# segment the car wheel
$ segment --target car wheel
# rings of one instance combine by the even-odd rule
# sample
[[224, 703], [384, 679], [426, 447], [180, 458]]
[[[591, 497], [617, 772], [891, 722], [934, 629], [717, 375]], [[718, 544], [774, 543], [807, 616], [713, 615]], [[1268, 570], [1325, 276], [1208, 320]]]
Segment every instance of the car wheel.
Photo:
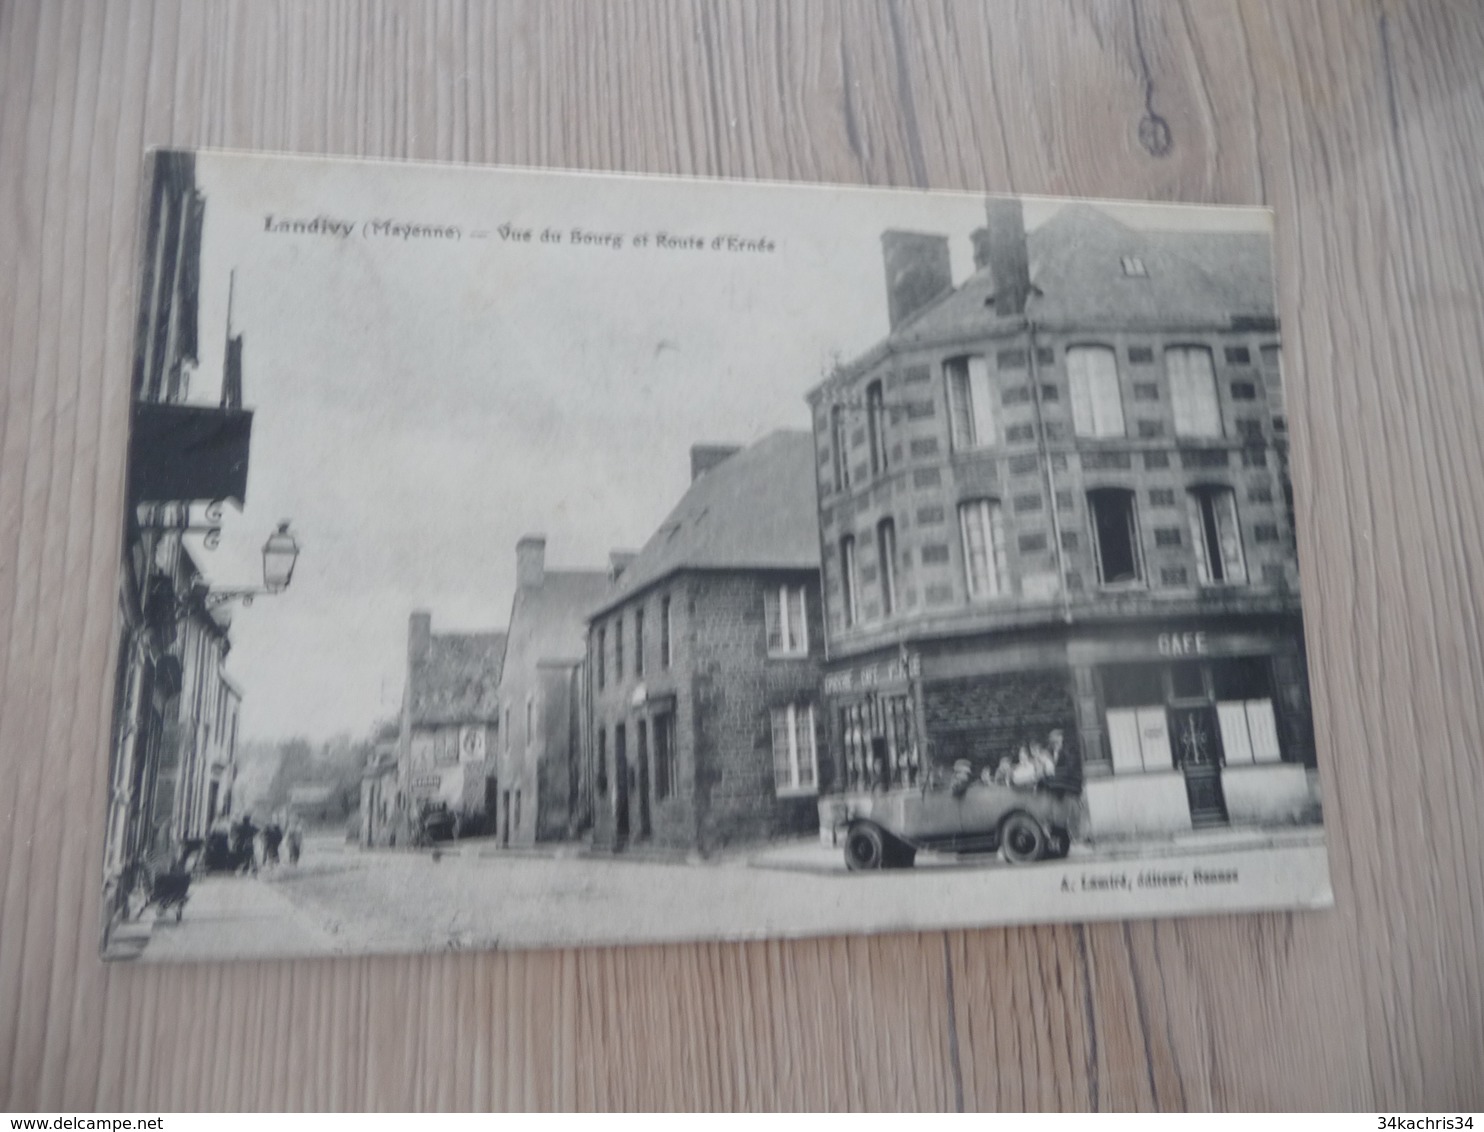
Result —
[[887, 854], [885, 838], [881, 830], [870, 824], [854, 825], [848, 832], [845, 844], [845, 857], [848, 868], [852, 871], [858, 871], [879, 869], [885, 866]]
[[1007, 817], [1001, 828], [1000, 841], [1006, 859], [1013, 864], [1022, 864], [1037, 861], [1047, 853], [1047, 837], [1039, 824], [1026, 813], [1016, 813]]

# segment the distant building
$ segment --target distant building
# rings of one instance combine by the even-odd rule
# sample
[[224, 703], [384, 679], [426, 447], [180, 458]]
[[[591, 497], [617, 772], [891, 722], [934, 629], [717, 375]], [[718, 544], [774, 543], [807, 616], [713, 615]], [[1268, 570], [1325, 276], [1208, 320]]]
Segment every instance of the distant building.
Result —
[[500, 726], [488, 797], [497, 804], [492, 829], [501, 845], [523, 845], [573, 836], [582, 820], [579, 798], [582, 746], [584, 617], [599, 602], [610, 584], [608, 571], [547, 570], [545, 563], [545, 537], [528, 535], [517, 545], [517, 585], [511, 612], [499, 692]]
[[398, 731], [386, 737], [378, 736], [362, 775], [360, 798], [360, 844], [366, 848], [396, 845], [400, 819], [404, 805], [401, 789], [397, 754]]
[[288, 794], [287, 809], [289, 817], [297, 819], [307, 826], [334, 826], [344, 821], [349, 815], [345, 791], [333, 783], [304, 783], [290, 787]]
[[408, 668], [398, 740], [399, 790], [403, 820], [413, 817], [419, 802], [443, 803], [458, 816], [460, 832], [476, 832], [487, 825], [495, 796], [494, 759], [499, 727], [499, 690], [506, 647], [504, 632], [433, 633], [431, 614], [421, 610], [410, 615], [408, 634]]
[[891, 326], [887, 338], [812, 391], [829, 656], [824, 686], [841, 784], [864, 789], [880, 762], [895, 783], [915, 782], [928, 763], [990, 765], [1025, 743], [1062, 731], [1064, 764], [1085, 771], [1092, 832], [1110, 836], [1232, 822], [1295, 820], [1312, 811], [1313, 745], [1288, 486], [1279, 347], [1267, 237], [1244, 233], [1135, 230], [1092, 205], [1068, 204], [1027, 237], [1018, 200], [992, 200], [987, 227], [975, 233], [975, 273], [954, 287], [946, 237], [893, 231], [883, 236]]
[[590, 781], [596, 845], [614, 848], [651, 841], [656, 845], [708, 852], [726, 844], [818, 829], [816, 796], [829, 765], [822, 758], [818, 693], [824, 647], [812, 443], [807, 432], [777, 431], [747, 449], [699, 447], [692, 450], [693, 484], [590, 615], [587, 638], [590, 697]]

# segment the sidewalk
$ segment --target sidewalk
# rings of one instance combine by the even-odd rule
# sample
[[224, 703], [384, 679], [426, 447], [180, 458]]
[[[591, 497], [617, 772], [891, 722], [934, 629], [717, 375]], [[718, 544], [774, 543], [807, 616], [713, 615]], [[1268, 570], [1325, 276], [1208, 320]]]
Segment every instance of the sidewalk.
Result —
[[172, 914], [156, 920], [141, 958], [148, 962], [273, 957], [333, 953], [335, 940], [313, 924], [293, 903], [259, 879], [242, 876], [212, 876], [193, 881], [181, 922], [177, 923]]
[[[1166, 838], [1097, 843], [1074, 843], [1067, 858], [1072, 862], [1105, 861], [1132, 858], [1151, 858], [1323, 844], [1324, 832], [1318, 825], [1267, 830], [1232, 828], [1189, 832]], [[829, 847], [814, 837], [775, 844], [754, 852], [745, 858], [749, 867], [787, 871], [844, 875], [847, 871], [842, 846]], [[997, 854], [957, 855], [919, 851], [916, 868], [969, 868], [1008, 867]]]

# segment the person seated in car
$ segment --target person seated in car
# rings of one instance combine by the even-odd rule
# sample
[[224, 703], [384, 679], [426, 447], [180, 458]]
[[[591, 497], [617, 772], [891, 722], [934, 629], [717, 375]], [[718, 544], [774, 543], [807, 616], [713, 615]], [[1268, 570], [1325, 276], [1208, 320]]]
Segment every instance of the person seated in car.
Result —
[[951, 790], [955, 798], [962, 798], [967, 791], [974, 778], [972, 763], [966, 759], [958, 759], [953, 765], [953, 772], [951, 782]]
[[1040, 771], [1028, 745], [1022, 744], [1018, 749], [1016, 761], [1011, 768], [1009, 777], [1010, 785], [1019, 789], [1033, 790], [1040, 777]]
[[1037, 770], [1037, 781], [1043, 781], [1056, 775], [1056, 765], [1050, 749], [1043, 743], [1036, 741], [1031, 746], [1031, 755]]
[[1001, 757], [992, 775], [992, 780], [995, 785], [1007, 786], [1011, 784], [1012, 764], [1012, 759], [1008, 755]]

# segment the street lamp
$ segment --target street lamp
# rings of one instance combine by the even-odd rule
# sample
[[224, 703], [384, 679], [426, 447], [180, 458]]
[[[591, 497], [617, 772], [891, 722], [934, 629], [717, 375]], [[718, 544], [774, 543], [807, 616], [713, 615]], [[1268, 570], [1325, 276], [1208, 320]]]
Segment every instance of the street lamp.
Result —
[[262, 552], [264, 585], [260, 587], [210, 589], [201, 595], [203, 604], [209, 610], [235, 600], [241, 600], [244, 606], [250, 606], [256, 596], [278, 594], [288, 588], [300, 551], [296, 538], [289, 530], [289, 520], [283, 520], [265, 542]]
[[289, 520], [281, 521], [277, 530], [266, 541], [263, 548], [263, 573], [267, 593], [278, 593], [289, 586], [299, 553], [299, 547], [295, 538], [289, 531]]

